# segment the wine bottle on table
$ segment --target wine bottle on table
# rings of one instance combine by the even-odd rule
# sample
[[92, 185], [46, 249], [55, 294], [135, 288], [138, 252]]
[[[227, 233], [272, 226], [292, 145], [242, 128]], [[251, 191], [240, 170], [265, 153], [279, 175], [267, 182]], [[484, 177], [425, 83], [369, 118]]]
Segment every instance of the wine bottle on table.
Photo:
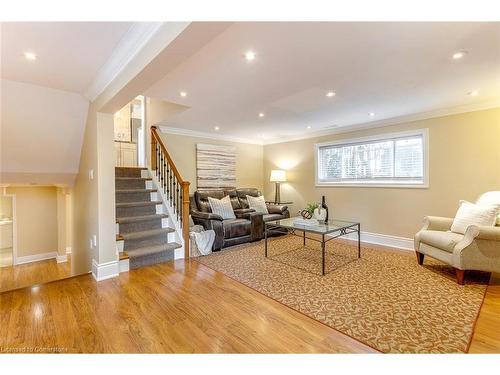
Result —
[[329, 219], [328, 207], [325, 202], [325, 196], [322, 196], [322, 199], [321, 208], [326, 210], [325, 224], [326, 223], [327, 223]]

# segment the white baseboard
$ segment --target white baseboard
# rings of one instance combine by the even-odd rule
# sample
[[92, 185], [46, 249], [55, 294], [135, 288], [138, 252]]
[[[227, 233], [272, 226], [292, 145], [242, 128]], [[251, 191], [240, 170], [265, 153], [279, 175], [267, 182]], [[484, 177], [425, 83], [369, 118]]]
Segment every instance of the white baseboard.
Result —
[[56, 258], [58, 254], [57, 252], [47, 252], [49, 253], [44, 253], [25, 256], [21, 256], [16, 258], [16, 265], [22, 264], [39, 261], [43, 260], [52, 259]]
[[67, 262], [68, 259], [67, 254], [63, 254], [65, 255], [57, 255], [56, 258], [56, 262], [59, 263]]
[[118, 276], [119, 272], [120, 272], [119, 261], [117, 260], [99, 264], [93, 258], [92, 265], [92, 274], [96, 281], [101, 281]]
[[[414, 243], [413, 239], [402, 237], [388, 235], [375, 233], [365, 232], [361, 231], [361, 241], [367, 243], [373, 244], [380, 245], [393, 248], [406, 251], [414, 251]], [[339, 239], [344, 239], [352, 241], [357, 241], [357, 233], [351, 233], [345, 236], [339, 237]]]
[[66, 248], [66, 254], [71, 254], [72, 252], [72, 248], [73, 247], [69, 246], [67, 247]]

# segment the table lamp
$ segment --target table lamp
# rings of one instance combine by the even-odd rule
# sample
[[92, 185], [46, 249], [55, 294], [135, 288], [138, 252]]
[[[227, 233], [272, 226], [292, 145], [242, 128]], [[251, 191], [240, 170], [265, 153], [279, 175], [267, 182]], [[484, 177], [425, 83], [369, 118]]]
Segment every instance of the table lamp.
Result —
[[271, 170], [270, 182], [275, 182], [275, 203], [280, 203], [280, 183], [282, 182], [286, 182], [286, 171], [282, 170]]

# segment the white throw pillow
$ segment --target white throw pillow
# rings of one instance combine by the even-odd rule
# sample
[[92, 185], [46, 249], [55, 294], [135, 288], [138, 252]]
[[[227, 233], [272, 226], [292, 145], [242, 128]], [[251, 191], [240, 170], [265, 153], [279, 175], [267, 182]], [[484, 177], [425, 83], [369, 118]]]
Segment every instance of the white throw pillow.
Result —
[[[476, 204], [480, 206], [489, 206], [497, 204], [500, 204], [500, 191], [491, 191], [481, 195], [481, 197], [477, 200]], [[496, 225], [500, 227], [500, 212], [498, 216], [497, 215]]]
[[209, 204], [213, 213], [218, 215], [222, 217], [222, 219], [236, 219], [232, 206], [231, 201], [228, 195], [223, 198], [219, 200], [219, 199], [208, 197]]
[[269, 213], [263, 196], [254, 197], [249, 195], [246, 195], [247, 200], [248, 202], [249, 208], [255, 210], [255, 212], [264, 214], [268, 214]]
[[453, 222], [451, 229], [452, 232], [464, 234], [468, 226], [472, 225], [483, 226], [495, 226], [496, 218], [500, 210], [500, 206], [499, 204], [487, 206], [482, 206], [461, 200], [460, 205]]

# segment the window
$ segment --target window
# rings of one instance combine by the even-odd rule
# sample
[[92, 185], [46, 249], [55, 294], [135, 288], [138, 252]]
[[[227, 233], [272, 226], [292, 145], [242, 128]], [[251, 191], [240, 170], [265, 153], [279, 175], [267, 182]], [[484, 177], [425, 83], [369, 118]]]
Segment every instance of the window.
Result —
[[390, 186], [427, 187], [427, 129], [403, 133], [389, 134], [369, 138], [345, 140], [314, 145], [316, 149], [316, 184], [322, 186]]

